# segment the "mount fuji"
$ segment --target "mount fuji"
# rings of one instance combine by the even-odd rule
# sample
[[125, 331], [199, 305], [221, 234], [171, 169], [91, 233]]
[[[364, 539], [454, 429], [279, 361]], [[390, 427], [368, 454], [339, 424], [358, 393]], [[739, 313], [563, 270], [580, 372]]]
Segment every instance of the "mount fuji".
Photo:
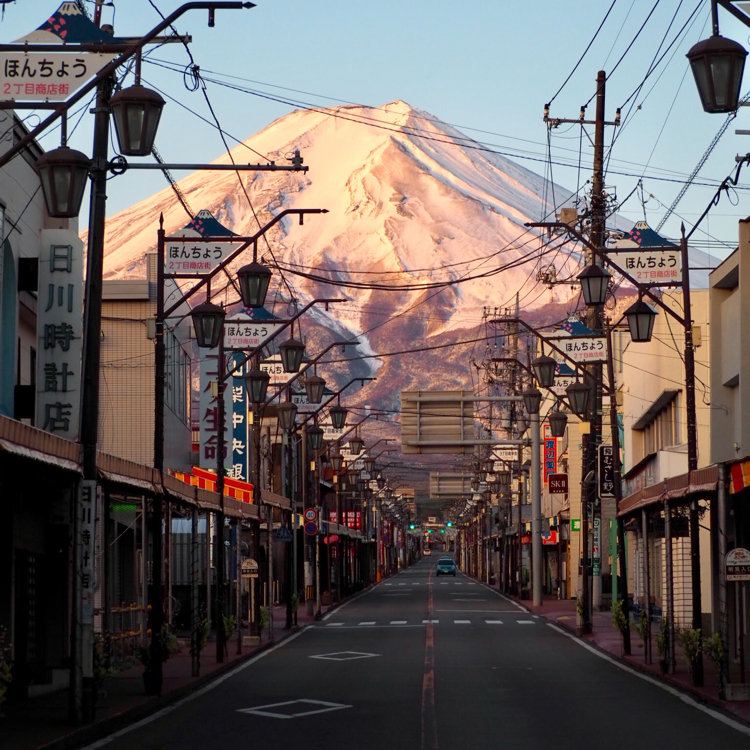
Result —
[[[250, 235], [286, 208], [322, 208], [326, 214], [305, 217], [304, 225], [291, 216], [278, 223], [258, 242], [258, 256], [274, 268], [268, 308], [283, 318], [292, 297], [302, 305], [315, 298], [342, 298], [326, 310], [316, 305], [302, 319], [302, 332], [313, 356], [332, 340], [358, 338], [360, 359], [325, 366], [338, 383], [373, 373], [378, 378], [359, 393], [362, 402], [397, 411], [401, 389], [450, 389], [471, 387], [469, 361], [485, 355], [484, 311], [520, 307], [523, 319], [549, 322], [565, 318], [578, 294], [569, 284], [545, 285], [538, 278], [552, 269], [557, 278], [569, 278], [578, 268], [578, 260], [562, 247], [556, 255], [542, 254], [543, 242], [523, 224], [544, 219], [552, 211], [544, 198], [548, 186], [542, 177], [483, 147], [451, 126], [398, 100], [377, 108], [352, 105], [314, 111], [296, 111], [281, 118], [216, 160], [217, 164], [258, 162], [257, 153], [281, 165], [299, 149], [309, 172], [195, 172], [176, 183], [192, 211], [207, 210], [224, 226], [238, 235]], [[175, 233], [190, 221], [172, 189], [168, 187], [107, 219], [105, 239], [105, 278], [145, 278], [146, 252], [154, 252], [160, 214], [167, 234]], [[556, 186], [556, 200], [570, 195]]]

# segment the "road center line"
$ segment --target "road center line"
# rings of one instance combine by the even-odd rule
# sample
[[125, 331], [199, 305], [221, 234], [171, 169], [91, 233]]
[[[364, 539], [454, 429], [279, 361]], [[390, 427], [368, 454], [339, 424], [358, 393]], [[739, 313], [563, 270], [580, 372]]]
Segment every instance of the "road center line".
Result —
[[432, 619], [434, 607], [433, 596], [433, 585], [432, 574], [430, 571], [427, 582], [428, 591], [427, 602], [427, 622], [425, 626], [425, 650], [422, 689], [421, 728], [421, 750], [438, 750], [436, 718], [434, 660], [434, 625]]

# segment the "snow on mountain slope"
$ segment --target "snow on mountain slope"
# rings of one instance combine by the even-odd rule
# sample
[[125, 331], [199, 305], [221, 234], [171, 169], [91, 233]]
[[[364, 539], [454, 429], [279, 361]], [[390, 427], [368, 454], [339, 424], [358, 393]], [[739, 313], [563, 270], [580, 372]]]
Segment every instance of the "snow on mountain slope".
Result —
[[[224, 225], [239, 235], [249, 235], [284, 208], [326, 208], [328, 214], [306, 217], [303, 226], [290, 217], [272, 229], [258, 244], [258, 254], [288, 270], [283, 277], [303, 303], [314, 297], [345, 297], [347, 302], [316, 313], [318, 324], [343, 326], [351, 335], [364, 335], [374, 351], [416, 347], [439, 340], [460, 340], [462, 333], [481, 326], [483, 308], [512, 306], [518, 293], [525, 315], [544, 307], [560, 313], [574, 293], [567, 285], [548, 290], [536, 281], [537, 272], [554, 260], [536, 257], [541, 244], [524, 226], [524, 222], [541, 220], [550, 211], [544, 202], [544, 179], [497, 154], [488, 153], [460, 132], [399, 100], [377, 109], [353, 105], [318, 111], [298, 111], [279, 119], [230, 152], [236, 163], [262, 163], [259, 153], [283, 165], [299, 149], [309, 172], [241, 172], [194, 172], [178, 182], [192, 210], [208, 209]], [[155, 250], [159, 215], [163, 214], [168, 235], [186, 225], [189, 219], [169, 187], [108, 219], [105, 240], [105, 275], [109, 278], [145, 277], [144, 253]], [[386, 286], [391, 291], [345, 288], [292, 274], [296, 270], [323, 277]], [[562, 254], [554, 258], [559, 277], [573, 271], [575, 266]], [[451, 378], [456, 379], [467, 358], [457, 356]], [[453, 282], [440, 288], [423, 288], [438, 282]], [[443, 366], [451, 359], [437, 352]], [[216, 163], [230, 163], [225, 154]], [[275, 270], [274, 285], [282, 278]]]

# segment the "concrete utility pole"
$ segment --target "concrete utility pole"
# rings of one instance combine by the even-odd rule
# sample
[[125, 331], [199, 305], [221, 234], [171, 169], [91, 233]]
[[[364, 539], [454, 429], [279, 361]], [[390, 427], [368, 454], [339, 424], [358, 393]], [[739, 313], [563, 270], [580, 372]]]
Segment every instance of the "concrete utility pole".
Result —
[[[601, 362], [586, 366], [586, 382], [592, 390], [593, 398], [589, 398], [589, 433], [583, 436], [583, 462], [581, 496], [582, 571], [581, 597], [583, 613], [583, 632], [590, 632], [592, 625], [592, 604], [601, 605], [601, 510], [598, 495], [598, 475], [597, 464], [598, 450], [601, 443], [602, 381], [602, 367]], [[604, 194], [603, 166], [604, 162], [604, 129], [606, 125], [619, 126], [619, 109], [614, 122], [605, 121], [605, 103], [606, 75], [604, 71], [598, 71], [596, 82], [596, 115], [593, 121], [584, 119], [585, 107], [581, 108], [579, 119], [550, 118], [546, 105], [544, 119], [550, 129], [564, 123], [577, 123], [581, 125], [594, 125], [594, 156], [590, 211], [590, 244], [593, 248], [602, 249], [605, 243], [606, 201]], [[603, 305], [588, 307], [586, 319], [587, 326], [596, 333], [601, 334], [604, 328]], [[601, 265], [599, 254], [590, 248], [587, 255], [587, 265]], [[593, 555], [589, 555], [589, 538], [590, 520], [595, 532]]]

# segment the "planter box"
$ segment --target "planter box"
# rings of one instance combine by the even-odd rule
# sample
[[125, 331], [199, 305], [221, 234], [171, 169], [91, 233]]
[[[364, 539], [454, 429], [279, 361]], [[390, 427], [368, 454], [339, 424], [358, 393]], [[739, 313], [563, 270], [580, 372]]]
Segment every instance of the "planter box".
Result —
[[242, 638], [242, 646], [254, 646], [260, 644], [260, 636], [244, 635]]
[[746, 701], [750, 700], [750, 683], [730, 683], [726, 685], [726, 699], [736, 701]]

